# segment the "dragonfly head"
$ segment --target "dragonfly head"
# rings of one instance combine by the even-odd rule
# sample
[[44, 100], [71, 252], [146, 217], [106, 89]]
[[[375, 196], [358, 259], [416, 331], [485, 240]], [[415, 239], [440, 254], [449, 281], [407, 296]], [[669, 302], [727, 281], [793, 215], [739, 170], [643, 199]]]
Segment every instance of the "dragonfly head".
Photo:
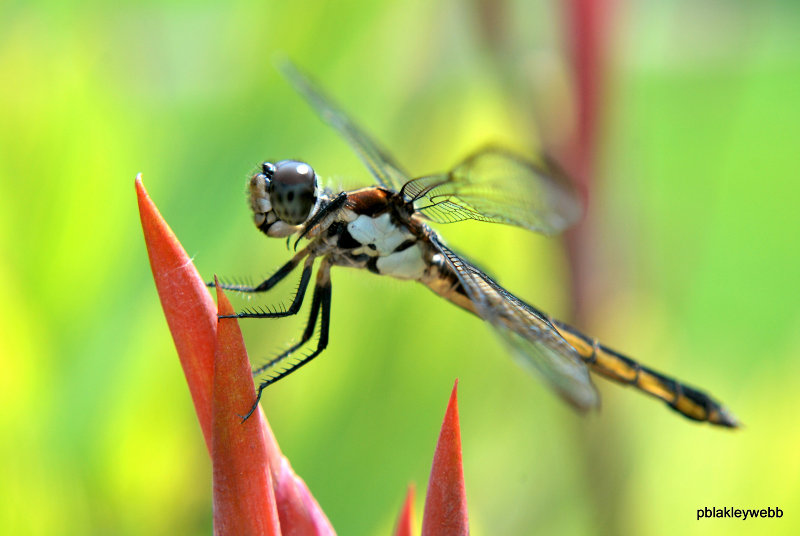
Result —
[[285, 237], [297, 232], [302, 224], [310, 218], [315, 209], [319, 195], [317, 176], [311, 166], [303, 162], [287, 160], [274, 163], [264, 162], [260, 173], [254, 174], [249, 183], [251, 209], [253, 210], [256, 225], [270, 236]]

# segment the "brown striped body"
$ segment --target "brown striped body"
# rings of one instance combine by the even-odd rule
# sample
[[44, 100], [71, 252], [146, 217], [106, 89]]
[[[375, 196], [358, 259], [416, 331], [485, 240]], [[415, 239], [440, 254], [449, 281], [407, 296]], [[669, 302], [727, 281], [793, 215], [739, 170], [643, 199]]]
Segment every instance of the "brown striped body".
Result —
[[[575, 328], [543, 314], [558, 332], [577, 352], [592, 372], [616, 383], [632, 386], [640, 391], [663, 401], [672, 409], [693, 420], [704, 421], [727, 427], [738, 427], [737, 422], [722, 405], [705, 393], [655, 371], [599, 343], [597, 339], [588, 337]], [[466, 294], [455, 275], [437, 270], [434, 277], [421, 281], [437, 294], [468, 311], [479, 316], [473, 303]]]
[[573, 327], [551, 319], [552, 323], [571, 346], [575, 348], [593, 372], [605, 378], [624, 385], [630, 385], [643, 392], [664, 401], [669, 407], [691, 419], [729, 427], [737, 427], [737, 422], [726, 409], [708, 395], [667, 376], [652, 370], [621, 354], [600, 344], [596, 339], [591, 339]]

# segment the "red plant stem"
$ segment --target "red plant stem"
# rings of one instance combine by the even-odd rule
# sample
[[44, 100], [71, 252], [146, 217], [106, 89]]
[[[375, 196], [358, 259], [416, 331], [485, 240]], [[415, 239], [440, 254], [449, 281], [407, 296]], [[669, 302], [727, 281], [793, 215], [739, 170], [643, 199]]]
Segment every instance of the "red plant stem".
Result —
[[[584, 197], [585, 206], [589, 207], [595, 174], [598, 125], [606, 64], [607, 29], [614, 0], [569, 0], [566, 7], [567, 22], [566, 35], [571, 55], [576, 89], [576, 124], [566, 150], [565, 165], [572, 175]], [[591, 306], [591, 283], [594, 270], [594, 242], [590, 228], [585, 219], [566, 234], [568, 256], [571, 268], [572, 308], [573, 316], [578, 323], [584, 320]]]
[[[590, 216], [595, 208], [590, 202], [592, 191], [597, 179], [598, 137], [603, 106], [603, 95], [607, 70], [607, 48], [616, 5], [615, 0], [569, 0], [567, 7], [567, 23], [566, 34], [571, 52], [576, 91], [577, 125], [570, 143], [565, 165], [577, 180], [579, 187], [585, 195], [587, 211]], [[598, 451], [589, 447], [616, 435], [606, 433], [599, 437], [597, 433], [581, 427], [578, 441], [582, 447], [587, 489], [593, 503], [595, 518], [605, 532], [610, 534], [625, 533], [622, 518], [614, 513], [621, 511], [623, 503], [622, 487], [608, 484], [619, 480], [619, 476], [628, 466], [624, 445], [606, 449], [606, 456], [598, 463]], [[596, 276], [604, 267], [600, 237], [596, 235], [597, 223], [585, 219], [567, 234], [567, 251], [571, 269], [572, 309], [573, 320], [579, 325], [586, 325], [602, 298], [598, 286], [602, 283]]]

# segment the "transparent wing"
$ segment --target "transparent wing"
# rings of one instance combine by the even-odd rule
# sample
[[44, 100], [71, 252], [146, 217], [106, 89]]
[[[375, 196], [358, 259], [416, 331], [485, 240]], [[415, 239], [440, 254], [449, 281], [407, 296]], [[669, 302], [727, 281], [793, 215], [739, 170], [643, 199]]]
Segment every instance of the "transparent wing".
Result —
[[444, 261], [456, 274], [471, 301], [475, 304], [477, 313], [494, 327], [499, 336], [510, 348], [517, 359], [537, 371], [562, 398], [582, 411], [599, 406], [599, 396], [590, 378], [588, 369], [574, 348], [569, 345], [542, 313], [509, 293], [480, 270], [443, 245], [435, 234], [430, 239], [444, 257]]
[[541, 162], [532, 162], [501, 148], [489, 147], [475, 153], [446, 174], [427, 176], [415, 179], [405, 184], [402, 190], [409, 198], [415, 200], [415, 208], [423, 215], [434, 222], [448, 223], [470, 219], [491, 222], [507, 223], [545, 234], [555, 234], [563, 230], [579, 219], [582, 211], [576, 192], [565, 175], [554, 162], [544, 158]]
[[344, 137], [372, 174], [380, 186], [396, 191], [411, 178], [394, 159], [374, 141], [359, 127], [328, 97], [303, 73], [293, 64], [287, 60], [277, 62], [281, 71], [297, 92], [303, 96], [322, 119]]

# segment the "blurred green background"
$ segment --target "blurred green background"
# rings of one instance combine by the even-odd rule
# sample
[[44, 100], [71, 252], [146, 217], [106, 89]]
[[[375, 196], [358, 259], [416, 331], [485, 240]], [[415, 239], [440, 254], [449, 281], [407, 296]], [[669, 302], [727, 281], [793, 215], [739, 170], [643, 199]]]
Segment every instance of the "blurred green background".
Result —
[[[544, 131], [557, 140], [569, 117], [569, 66], [563, 52], [563, 6], [557, 2], [508, 2], [499, 24], [505, 62], [490, 50], [486, 30], [492, 2], [380, 2], [5, 2], [0, 9], [0, 265], [6, 303], [0, 310], [0, 534], [208, 534], [211, 530], [211, 467], [149, 271], [132, 184], [137, 172], [203, 275], [261, 278], [289, 258], [282, 240], [268, 241], [253, 227], [244, 197], [245, 178], [262, 159], [305, 158], [334, 188], [371, 185], [368, 174], [341, 139], [321, 123], [272, 67], [273, 53], [284, 50], [317, 79], [412, 171], [419, 174], [445, 169], [488, 140], [531, 149]], [[470, 518], [474, 534], [798, 534], [800, 498], [800, 306], [800, 184], [800, 6], [795, 2], [656, 2], [614, 3], [606, 97], [601, 104], [598, 168], [586, 224], [593, 241], [588, 286], [592, 291], [580, 326], [612, 347], [709, 391], [729, 406], [746, 425], [736, 433], [692, 423], [638, 393], [600, 382], [603, 410], [582, 418], [560, 403], [540, 382], [517, 367], [485, 325], [416, 285], [335, 268], [331, 344], [320, 359], [266, 392], [262, 402], [284, 451], [341, 534], [389, 534], [408, 482], [417, 482], [420, 511], [435, 441], [454, 377], [460, 378], [459, 397]], [[500, 226], [465, 223], [440, 228], [450, 243], [476, 260], [515, 293], [557, 316], [569, 315], [569, 269], [561, 241]], [[302, 318], [242, 322], [252, 360], [261, 362], [302, 332]], [[696, 509], [706, 507], [783, 508], [779, 520], [696, 520]], [[294, 289], [292, 280], [256, 303], [284, 302]]]

